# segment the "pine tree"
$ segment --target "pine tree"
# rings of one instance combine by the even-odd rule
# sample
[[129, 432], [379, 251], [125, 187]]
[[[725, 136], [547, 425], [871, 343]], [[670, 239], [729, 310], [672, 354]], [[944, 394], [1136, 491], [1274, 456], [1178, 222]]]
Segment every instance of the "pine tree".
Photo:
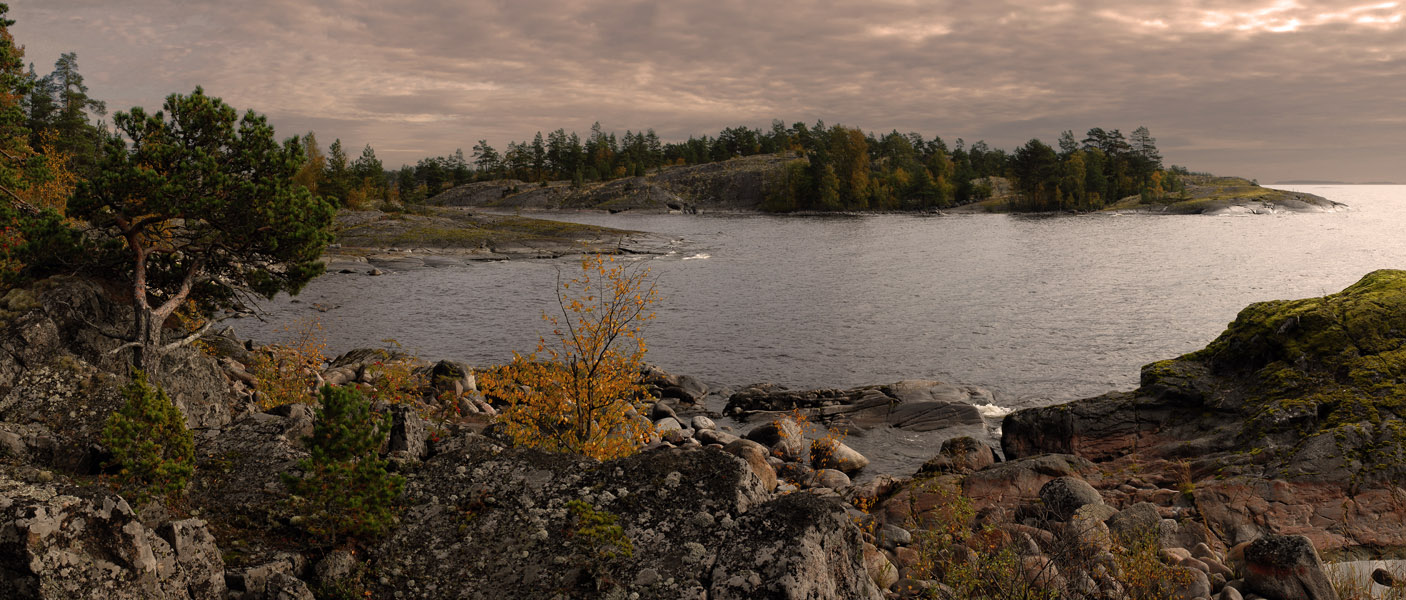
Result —
[[17, 192], [26, 186], [26, 173], [32, 153], [23, 101], [33, 88], [23, 69], [23, 48], [17, 46], [8, 29], [15, 21], [4, 17], [9, 9], [7, 4], [0, 3], [0, 188], [10, 200], [23, 203]]
[[340, 139], [336, 139], [329, 147], [324, 170], [321, 177], [321, 195], [345, 205], [348, 192], [353, 186], [349, 162]]
[[57, 94], [57, 112], [53, 124], [56, 134], [56, 149], [68, 155], [75, 171], [85, 176], [90, 175], [95, 167], [103, 133], [89, 121], [89, 112], [99, 116], [106, 115], [106, 104], [88, 96], [88, 88], [79, 72], [76, 53], [63, 53], [55, 64], [55, 69], [50, 78], [54, 90]]
[[379, 418], [372, 413], [370, 403], [358, 390], [340, 387], [324, 386], [320, 392], [321, 404], [316, 410], [316, 423], [312, 435], [306, 439], [311, 456], [297, 463], [302, 475], [282, 474], [283, 482], [292, 495], [289, 503], [301, 517], [297, 522], [310, 534], [334, 544], [347, 537], [365, 538], [382, 535], [394, 524], [397, 500], [403, 490], [404, 478], [386, 472], [386, 462], [378, 456], [378, 450], [389, 433], [391, 422], [389, 414]]
[[240, 119], [235, 109], [197, 89], [190, 96], [174, 95], [167, 98], [164, 111], [149, 115], [140, 107], [115, 115], [115, 125], [123, 135], [108, 137], [96, 175], [81, 183], [69, 205], [70, 214], [127, 243], [121, 251], [129, 257], [127, 276], [134, 316], [130, 333], [123, 337], [135, 350], [133, 364], [155, 378], [163, 354], [195, 340], [197, 331], [169, 343], [166, 339], [168, 318], [189, 299], [208, 309], [239, 304], [240, 292], [252, 291], [271, 299], [279, 291], [294, 293], [324, 269], [316, 260], [329, 240], [334, 208], [291, 181], [306, 156], [296, 137], [279, 146], [265, 118], [250, 110]]
[[119, 469], [116, 478], [123, 487], [137, 491], [137, 502], [144, 502], [154, 497], [178, 494], [185, 488], [187, 480], [194, 470], [193, 437], [186, 425], [184, 416], [163, 390], [148, 383], [145, 373], [138, 371], [122, 392], [127, 402], [109, 417], [101, 433], [101, 441], [114, 456], [105, 466]]

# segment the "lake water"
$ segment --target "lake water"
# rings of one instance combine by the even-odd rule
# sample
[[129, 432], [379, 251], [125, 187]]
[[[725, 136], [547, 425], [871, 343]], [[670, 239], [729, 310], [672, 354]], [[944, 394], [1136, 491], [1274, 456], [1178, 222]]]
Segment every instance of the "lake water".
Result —
[[[652, 232], [677, 241], [675, 254], [643, 259], [657, 278], [661, 301], [647, 330], [648, 360], [672, 372], [691, 374], [724, 389], [767, 380], [796, 387], [843, 387], [923, 377], [986, 386], [1008, 407], [1039, 405], [1136, 387], [1140, 365], [1198, 349], [1218, 335], [1242, 307], [1256, 301], [1314, 296], [1337, 291], [1377, 268], [1406, 268], [1406, 186], [1284, 186], [1346, 203], [1352, 210], [1341, 213], [1228, 216], [1093, 215], [1044, 217], [993, 215], [912, 216], [898, 215], [817, 217], [591, 214], [544, 215], [552, 218]], [[505, 362], [514, 350], [531, 351], [544, 328], [539, 314], [555, 307], [553, 288], [559, 271], [569, 278], [577, 268], [571, 260], [526, 260], [392, 271], [381, 277], [333, 273], [313, 281], [295, 303], [284, 297], [268, 304], [269, 323], [244, 320], [235, 325], [239, 333], [262, 342], [281, 339], [280, 327], [314, 315], [324, 324], [331, 351], [380, 346], [389, 337], [425, 357], [460, 359], [477, 366]], [[313, 303], [336, 308], [316, 313]]]

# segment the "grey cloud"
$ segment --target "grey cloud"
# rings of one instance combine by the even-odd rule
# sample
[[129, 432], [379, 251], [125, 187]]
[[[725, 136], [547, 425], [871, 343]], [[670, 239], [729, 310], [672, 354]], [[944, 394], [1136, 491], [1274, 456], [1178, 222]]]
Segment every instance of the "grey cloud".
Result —
[[[1398, 99], [1406, 94], [1406, 24], [1388, 22], [1406, 9], [1352, 1], [1315, 2], [1308, 6], [1264, 0], [1187, 0], [1165, 3], [1011, 0], [984, 3], [905, 1], [842, 2], [537, 0], [379, 2], [374, 0], [204, 2], [133, 0], [119, 10], [98, 1], [52, 0], [40, 6], [14, 6], [15, 34], [41, 68], [63, 51], [76, 50], [92, 89], [115, 107], [158, 104], [163, 94], [203, 84], [235, 105], [266, 111], [282, 131], [315, 128], [325, 141], [340, 136], [352, 148], [370, 141], [392, 165], [470, 145], [482, 137], [496, 144], [561, 127], [584, 132], [594, 120], [614, 130], [654, 128], [668, 139], [715, 132], [724, 126], [822, 120], [876, 130], [916, 131], [1011, 148], [1034, 136], [1052, 141], [1062, 129], [1150, 126], [1169, 160], [1196, 168], [1258, 177], [1395, 178], [1406, 144]], [[1300, 23], [1295, 32], [1270, 32], [1294, 19]], [[1356, 24], [1364, 15], [1384, 22]]]

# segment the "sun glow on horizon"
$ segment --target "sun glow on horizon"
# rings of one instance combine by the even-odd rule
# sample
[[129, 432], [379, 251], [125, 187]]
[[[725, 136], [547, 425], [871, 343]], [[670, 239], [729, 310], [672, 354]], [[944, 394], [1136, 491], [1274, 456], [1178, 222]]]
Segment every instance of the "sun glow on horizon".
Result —
[[1279, 0], [1271, 5], [1254, 11], [1203, 11], [1198, 24], [1204, 29], [1215, 31], [1286, 33], [1296, 32], [1309, 28], [1337, 24], [1355, 25], [1385, 29], [1393, 29], [1400, 26], [1406, 18], [1406, 11], [1400, 2], [1387, 2], [1358, 6], [1334, 12], [1315, 12], [1294, 0]]

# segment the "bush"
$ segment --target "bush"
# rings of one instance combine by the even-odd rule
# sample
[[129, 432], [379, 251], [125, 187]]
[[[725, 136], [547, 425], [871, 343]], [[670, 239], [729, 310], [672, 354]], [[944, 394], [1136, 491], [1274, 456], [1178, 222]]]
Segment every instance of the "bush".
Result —
[[570, 531], [570, 538], [587, 553], [598, 561], [606, 561], [619, 557], [629, 558], [633, 556], [634, 548], [631, 541], [617, 522], [619, 517], [611, 513], [597, 509], [584, 501], [574, 498], [566, 504], [576, 527]]
[[1042, 557], [1027, 555], [1002, 515], [988, 515], [990, 522], [974, 527], [977, 515], [972, 501], [963, 494], [958, 480], [940, 477], [916, 484], [914, 489], [930, 497], [923, 500], [921, 513], [915, 496], [910, 496], [914, 546], [917, 557], [907, 577], [937, 581], [954, 591], [950, 597], [995, 600], [1051, 600], [1083, 594], [1067, 587], [1083, 576], [1090, 581], [1102, 579], [1117, 583], [1115, 597], [1131, 600], [1170, 600], [1191, 583], [1189, 572], [1165, 564], [1155, 530], [1111, 544], [1111, 564], [1099, 558], [1093, 548], [1079, 541], [1082, 525], [1077, 520], [1068, 523], [1041, 521], [1034, 526], [1056, 533], [1048, 543], [1041, 543]]
[[362, 390], [370, 394], [374, 401], [397, 405], [418, 405], [424, 396], [422, 390], [430, 384], [422, 374], [417, 373], [415, 367], [419, 361], [416, 356], [401, 354], [401, 344], [393, 339], [383, 339], [383, 343], [387, 344], [386, 349], [376, 350], [379, 358], [368, 367], [372, 383], [370, 389]]
[[386, 462], [378, 457], [378, 450], [388, 434], [391, 423], [390, 415], [378, 417], [372, 413], [370, 403], [355, 389], [324, 386], [321, 391], [321, 404], [316, 410], [317, 421], [311, 437], [306, 439], [312, 456], [299, 462], [300, 476], [284, 473], [282, 479], [292, 495], [290, 503], [299, 517], [294, 522], [312, 535], [335, 544], [347, 537], [365, 538], [383, 535], [395, 522], [396, 501], [403, 488], [404, 478], [386, 472]]
[[511, 365], [485, 373], [481, 379], [487, 395], [508, 403], [497, 420], [498, 429], [517, 444], [557, 452], [572, 452], [603, 460], [631, 455], [646, 441], [652, 425], [637, 414], [645, 394], [640, 376], [646, 346], [639, 336], [643, 323], [653, 317], [647, 310], [657, 297], [647, 269], [636, 269], [615, 263], [615, 258], [593, 255], [582, 258], [582, 276], [561, 285], [557, 292], [561, 316], [542, 315], [553, 327], [558, 344], [550, 346], [540, 337], [537, 352], [526, 356], [515, 354]]
[[303, 322], [297, 326], [296, 339], [287, 344], [270, 344], [264, 347], [260, 353], [255, 355], [250, 365], [251, 373], [254, 377], [259, 407], [264, 410], [290, 403], [310, 403], [315, 399], [314, 390], [320, 372], [326, 360], [324, 353], [326, 344], [321, 334], [323, 328], [319, 321], [312, 319]]
[[116, 479], [121, 487], [135, 491], [139, 504], [155, 497], [176, 495], [183, 491], [194, 467], [193, 438], [185, 423], [185, 418], [163, 390], [148, 383], [145, 373], [138, 371], [122, 391], [127, 403], [109, 417], [101, 433], [101, 441], [114, 456], [105, 466], [118, 469]]

